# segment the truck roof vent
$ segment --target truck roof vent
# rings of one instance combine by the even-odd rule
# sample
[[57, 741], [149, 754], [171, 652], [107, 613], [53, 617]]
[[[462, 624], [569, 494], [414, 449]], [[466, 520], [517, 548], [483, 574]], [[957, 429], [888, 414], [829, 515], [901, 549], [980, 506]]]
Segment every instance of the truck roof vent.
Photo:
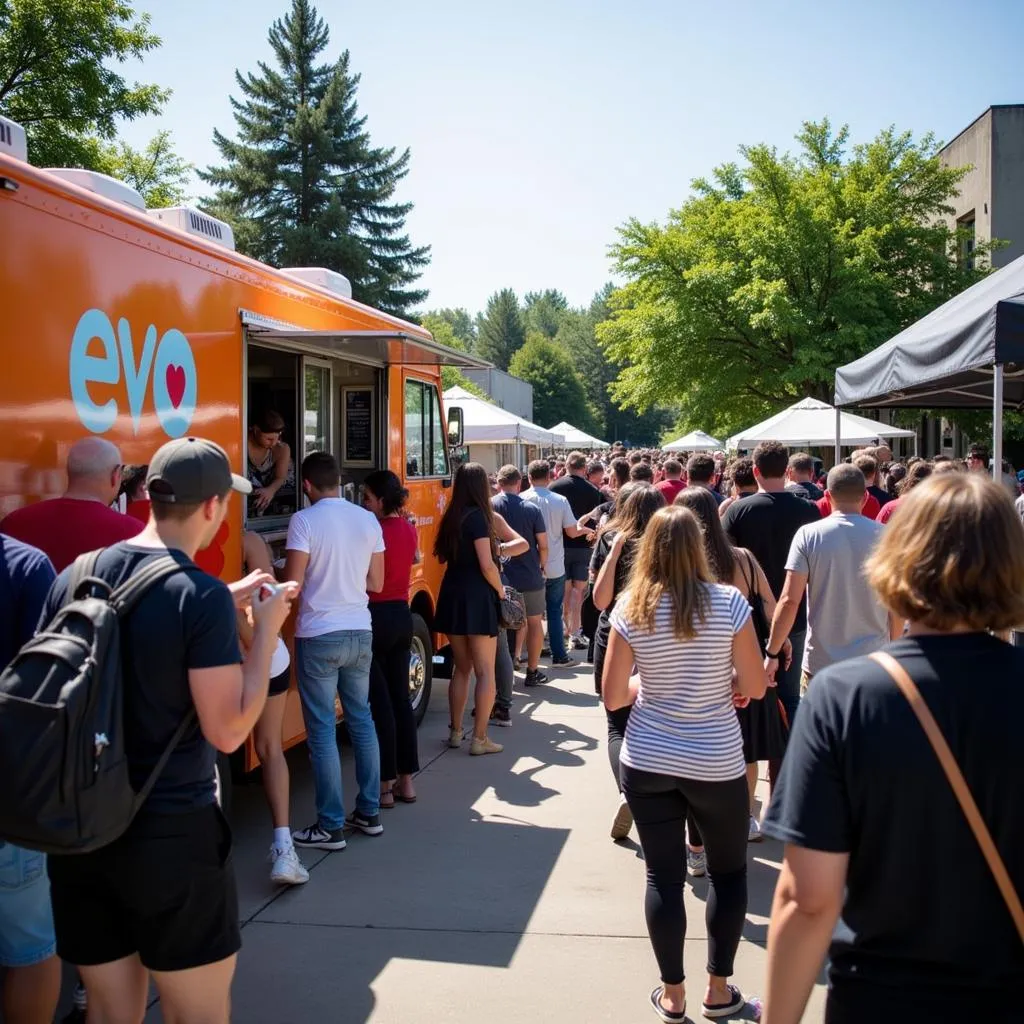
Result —
[[143, 196], [136, 190], [120, 180], [98, 172], [79, 168], [46, 168], [47, 172], [62, 179], [108, 199], [145, 212], [145, 202]]
[[0, 115], [0, 152], [22, 161], [27, 161], [27, 144], [25, 130], [21, 125]]
[[226, 223], [189, 206], [149, 209], [150, 215], [189, 234], [200, 237], [233, 251], [235, 246], [232, 228]]
[[304, 267], [300, 268], [282, 268], [282, 272], [302, 282], [330, 291], [347, 299], [352, 299], [352, 286], [348, 278], [341, 274], [326, 268], [312, 267]]

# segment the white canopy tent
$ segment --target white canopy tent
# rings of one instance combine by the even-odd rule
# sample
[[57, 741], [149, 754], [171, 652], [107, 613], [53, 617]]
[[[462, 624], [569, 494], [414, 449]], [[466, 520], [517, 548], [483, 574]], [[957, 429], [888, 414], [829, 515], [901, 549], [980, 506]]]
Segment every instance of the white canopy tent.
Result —
[[663, 446], [663, 450], [669, 452], [700, 451], [718, 450], [724, 447], [723, 443], [705, 432], [699, 430], [690, 432], [677, 440]]
[[841, 411], [826, 403], [812, 398], [805, 398], [764, 421], [734, 435], [727, 440], [729, 449], [751, 448], [761, 441], [775, 440], [789, 447], [833, 446], [838, 438], [840, 446], [853, 446], [871, 443], [880, 438], [916, 438], [915, 432]]
[[565, 446], [580, 448], [606, 448], [610, 447], [608, 443], [592, 436], [583, 431], [576, 428], [567, 422], [563, 421], [551, 428], [552, 433], [563, 435]]

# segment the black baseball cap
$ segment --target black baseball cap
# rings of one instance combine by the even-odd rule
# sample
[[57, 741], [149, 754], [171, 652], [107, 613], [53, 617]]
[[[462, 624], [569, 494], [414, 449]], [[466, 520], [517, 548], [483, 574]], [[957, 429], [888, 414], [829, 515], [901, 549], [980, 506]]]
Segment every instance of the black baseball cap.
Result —
[[157, 451], [150, 462], [146, 481], [151, 501], [186, 505], [199, 504], [211, 498], [224, 495], [231, 490], [244, 494], [252, 493], [252, 484], [246, 479], [231, 472], [229, 459], [224, 449], [210, 440], [192, 437], [186, 437], [168, 442]]

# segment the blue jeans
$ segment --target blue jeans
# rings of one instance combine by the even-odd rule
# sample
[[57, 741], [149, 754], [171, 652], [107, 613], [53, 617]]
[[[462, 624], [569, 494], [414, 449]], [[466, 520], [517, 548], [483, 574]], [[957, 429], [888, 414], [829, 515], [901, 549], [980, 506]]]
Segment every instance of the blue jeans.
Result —
[[0, 967], [15, 968], [36, 965], [55, 955], [56, 945], [50, 897], [50, 883], [47, 875], [45, 855], [0, 841]]
[[806, 636], [806, 630], [790, 632], [789, 638], [792, 648], [792, 661], [789, 668], [784, 671], [780, 669], [777, 674], [778, 696], [784, 706], [791, 730], [792, 729], [801, 698], [800, 689], [800, 683]]
[[336, 737], [335, 695], [339, 695], [354, 750], [359, 791], [356, 803], [357, 813], [371, 817], [378, 814], [381, 781], [379, 746], [369, 704], [369, 690], [372, 655], [372, 631], [342, 630], [311, 638], [295, 638], [298, 685], [314, 777], [315, 795], [319, 826], [331, 831], [343, 828], [345, 820], [340, 757]]
[[552, 657], [556, 659], [565, 659], [568, 655], [565, 647], [563, 621], [563, 605], [566, 582], [565, 574], [555, 579], [546, 579], [545, 585], [549, 643], [552, 653]]

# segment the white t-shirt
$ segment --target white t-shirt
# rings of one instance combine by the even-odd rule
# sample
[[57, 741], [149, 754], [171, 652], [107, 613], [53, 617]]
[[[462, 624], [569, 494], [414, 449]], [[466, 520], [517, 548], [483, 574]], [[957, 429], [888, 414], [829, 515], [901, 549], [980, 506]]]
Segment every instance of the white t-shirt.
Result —
[[621, 595], [610, 617], [610, 624], [631, 646], [640, 680], [639, 692], [630, 716], [621, 752], [621, 762], [635, 769], [682, 778], [707, 781], [729, 781], [745, 775], [741, 730], [732, 701], [733, 639], [751, 617], [750, 605], [735, 587], [718, 584], [704, 584], [707, 600], [705, 621], [696, 620], [696, 637], [677, 640], [671, 626], [671, 599], [664, 596], [655, 614], [655, 631], [647, 633], [625, 619], [626, 594]]
[[300, 604], [295, 636], [302, 638], [315, 637], [342, 630], [369, 631], [371, 626], [366, 583], [372, 555], [385, 551], [383, 535], [377, 517], [343, 498], [323, 498], [316, 504], [293, 515], [290, 521], [286, 549], [307, 553], [309, 561], [299, 600]]
[[547, 527], [548, 553], [545, 568], [545, 575], [548, 580], [556, 580], [565, 574], [564, 547], [564, 528], [576, 526], [577, 521], [566, 498], [544, 487], [533, 487], [520, 494], [521, 499], [538, 507], [541, 511]]

